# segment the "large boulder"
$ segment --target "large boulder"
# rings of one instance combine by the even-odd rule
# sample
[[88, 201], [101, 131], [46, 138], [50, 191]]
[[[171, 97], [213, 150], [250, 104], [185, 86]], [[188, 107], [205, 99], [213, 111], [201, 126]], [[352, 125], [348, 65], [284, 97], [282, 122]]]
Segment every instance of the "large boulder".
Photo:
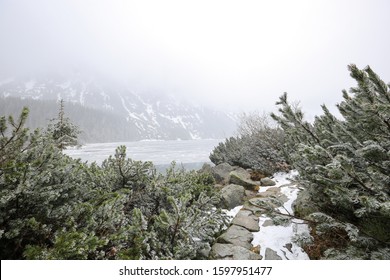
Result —
[[244, 169], [243, 168], [239, 168], [230, 172], [230, 178], [229, 183], [234, 184], [240, 185], [250, 190], [258, 190], [259, 188], [260, 182], [251, 180], [250, 177], [250, 173]]
[[221, 192], [223, 207], [227, 209], [231, 209], [235, 207], [243, 204], [243, 199], [245, 195], [245, 189], [243, 186], [232, 184], [230, 184], [222, 188]]
[[212, 246], [211, 252], [211, 256], [213, 259], [230, 260], [261, 260], [262, 258], [263, 257], [245, 248], [231, 244], [225, 244], [217, 243]]
[[276, 182], [271, 179], [267, 177], [266, 177], [264, 178], [263, 178], [260, 180], [261, 186], [275, 186], [276, 184]]
[[252, 232], [257, 232], [260, 230], [259, 223], [259, 218], [252, 213], [252, 211], [244, 210], [240, 210], [237, 214], [234, 219], [233, 218], [232, 224], [243, 227], [248, 230]]
[[227, 231], [217, 238], [217, 242], [220, 243], [228, 243], [246, 248], [247, 249], [251, 249], [252, 247], [251, 242], [253, 239], [253, 235], [251, 232], [241, 226], [233, 225], [227, 229]]
[[237, 168], [230, 165], [227, 163], [221, 163], [211, 168], [211, 173], [214, 178], [218, 184], [227, 184], [229, 181], [230, 172], [236, 169]]

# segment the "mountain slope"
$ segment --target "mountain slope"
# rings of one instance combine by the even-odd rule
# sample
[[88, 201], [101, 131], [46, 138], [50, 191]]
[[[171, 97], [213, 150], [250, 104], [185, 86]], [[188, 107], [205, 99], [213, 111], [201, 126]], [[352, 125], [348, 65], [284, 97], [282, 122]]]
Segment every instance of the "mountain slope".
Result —
[[[89, 107], [99, 111], [108, 119], [117, 119], [111, 125], [119, 126], [124, 131], [129, 132], [122, 135], [126, 140], [159, 139], [165, 140], [170, 139], [224, 138], [232, 134], [235, 128], [234, 118], [225, 113], [198, 106], [190, 105], [171, 96], [159, 94], [138, 94], [124, 86], [90, 78], [77, 76], [66, 79], [55, 77], [40, 79], [8, 79], [0, 81], [0, 96], [7, 97], [19, 97], [23, 99], [44, 100], [56, 100], [63, 99], [69, 104], [78, 104], [84, 107], [76, 109], [73, 113], [69, 112], [71, 118], [76, 115], [75, 123], [86, 117], [75, 111], [80, 110], [85, 110]], [[108, 139], [117, 139], [116, 132], [112, 131], [112, 136], [102, 137]], [[89, 136], [87, 141], [98, 141], [99, 136]], [[103, 122], [102, 118], [96, 116], [95, 125]], [[85, 127], [80, 127], [87, 132], [89, 128], [85, 123]], [[89, 126], [93, 126], [90, 121]], [[93, 115], [99, 114], [89, 113]]]

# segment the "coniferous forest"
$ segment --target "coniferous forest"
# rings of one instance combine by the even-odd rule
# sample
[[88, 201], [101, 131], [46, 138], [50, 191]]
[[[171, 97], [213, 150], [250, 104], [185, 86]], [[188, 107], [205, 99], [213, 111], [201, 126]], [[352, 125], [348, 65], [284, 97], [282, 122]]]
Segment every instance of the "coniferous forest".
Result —
[[[125, 119], [113, 113], [84, 106], [70, 102], [66, 102], [65, 111], [66, 116], [72, 119], [72, 123], [78, 126], [81, 131], [78, 137], [80, 143], [103, 142], [137, 141], [141, 139], [139, 135], [135, 134]], [[1, 115], [13, 115], [21, 111], [26, 106], [29, 110], [29, 115], [24, 124], [31, 130], [49, 125], [51, 119], [55, 117], [57, 113], [57, 102], [54, 100], [36, 100], [29, 98], [22, 99], [17, 97], [10, 97], [0, 98], [0, 109]]]
[[[209, 259], [205, 253], [230, 222], [221, 207], [221, 195], [212, 174], [205, 169], [201, 172], [181, 170], [173, 164], [164, 174], [158, 173], [151, 162], [135, 161], [127, 157], [125, 146], [119, 146], [114, 154], [105, 160], [101, 165], [85, 163], [78, 159], [71, 158], [62, 152], [68, 147], [76, 145], [80, 130], [64, 115], [64, 104], [61, 103], [58, 115], [45, 128], [32, 130], [27, 127], [29, 108], [23, 108], [18, 116], [2, 116], [0, 120], [0, 253], [2, 259]], [[343, 93], [343, 99], [337, 106], [342, 118], [337, 118], [324, 105], [322, 115], [316, 117], [313, 123], [306, 122], [302, 109], [290, 103], [287, 94], [283, 94], [277, 103], [279, 111], [270, 115], [276, 123], [260, 118], [244, 117], [239, 136], [227, 139], [211, 152], [210, 160], [217, 165], [223, 163], [248, 168], [260, 174], [271, 175], [275, 172], [296, 169], [299, 174], [298, 182], [308, 203], [295, 208], [295, 215], [300, 216], [311, 227], [311, 238], [300, 241], [311, 259], [390, 259], [390, 87], [369, 67], [362, 69], [349, 65], [350, 76], [356, 81], [356, 86]]]

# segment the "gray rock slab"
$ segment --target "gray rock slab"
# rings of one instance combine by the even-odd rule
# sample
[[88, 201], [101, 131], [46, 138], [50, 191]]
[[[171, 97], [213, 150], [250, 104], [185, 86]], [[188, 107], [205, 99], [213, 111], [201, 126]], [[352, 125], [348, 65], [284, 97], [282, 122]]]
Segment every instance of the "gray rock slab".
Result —
[[276, 182], [271, 179], [267, 177], [266, 177], [264, 178], [263, 178], [260, 180], [261, 186], [275, 186], [276, 184]]
[[227, 163], [222, 163], [220, 164], [215, 166], [211, 168], [211, 173], [215, 179], [217, 183], [223, 184], [227, 184], [229, 181], [230, 176], [230, 172], [237, 168], [230, 165]]
[[217, 242], [220, 243], [228, 243], [246, 248], [247, 249], [251, 249], [252, 245], [251, 246], [251, 242], [253, 239], [253, 235], [251, 232], [244, 228], [240, 226], [234, 225], [232, 225], [220, 236], [217, 238]]
[[251, 180], [250, 177], [250, 173], [244, 169], [240, 168], [231, 172], [230, 173], [230, 177], [229, 181], [230, 183], [240, 185], [250, 190], [258, 190], [259, 186], [260, 186], [260, 182]]
[[243, 206], [242, 210], [246, 210], [250, 211], [255, 215], [258, 217], [262, 214], [266, 212], [266, 211], [252, 204], [248, 201], [245, 201], [243, 205]]
[[264, 221], [264, 223], [262, 225], [263, 227], [272, 226], [274, 225], [273, 221], [271, 219], [269, 220]]
[[280, 195], [280, 188], [272, 187], [272, 188], [265, 190], [267, 191], [260, 192], [255, 195], [258, 197], [262, 197], [277, 196], [279, 193]]
[[257, 197], [253, 198], [249, 200], [248, 201], [249, 204], [255, 206], [263, 207], [265, 206], [264, 203], [266, 201], [265, 198], [261, 197]]
[[287, 196], [282, 193], [280, 187], [272, 187], [270, 188], [269, 188], [265, 191], [257, 193], [255, 197], [266, 198], [271, 196], [277, 198], [282, 201], [285, 202], [289, 201], [288, 200]]
[[277, 194], [277, 199], [278, 199], [283, 202], [285, 203], [290, 200], [288, 198], [285, 194], [279, 194], [278, 196]]
[[245, 248], [231, 244], [225, 244], [217, 243], [212, 246], [211, 253], [212, 258], [216, 259], [233, 260], [261, 260], [262, 258], [263, 257]]
[[227, 208], [227, 209], [231, 209], [235, 207], [243, 204], [243, 199], [245, 196], [245, 189], [243, 186], [232, 184], [230, 184], [222, 188], [221, 193], [223, 204], [223, 206]]
[[265, 252], [265, 256], [264, 259], [267, 260], [282, 260], [282, 259], [277, 253], [277, 252], [269, 248], [266, 248]]
[[244, 210], [240, 210], [237, 214], [234, 219], [233, 218], [232, 224], [243, 227], [248, 230], [252, 232], [258, 232], [260, 229], [259, 223], [259, 219], [258, 217], [254, 215], [252, 211]]
[[246, 197], [255, 197], [258, 193], [258, 191], [251, 190], [245, 189], [245, 193]]

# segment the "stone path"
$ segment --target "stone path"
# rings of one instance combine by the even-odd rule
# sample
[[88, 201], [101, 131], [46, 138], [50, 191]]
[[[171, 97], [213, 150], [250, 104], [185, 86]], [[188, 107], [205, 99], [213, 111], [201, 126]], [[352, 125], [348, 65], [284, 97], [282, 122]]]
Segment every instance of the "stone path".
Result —
[[[306, 225], [297, 225], [300, 220], [294, 219], [293, 222], [286, 225], [274, 225], [272, 220], [268, 217], [264, 208], [264, 201], [270, 197], [279, 199], [282, 205], [276, 204], [272, 206], [278, 211], [285, 214], [293, 213], [292, 207], [292, 203], [296, 198], [299, 189], [287, 179], [294, 174], [275, 174], [275, 178], [276, 182], [272, 182], [267, 178], [267, 184], [276, 186], [258, 186], [259, 182], [251, 181], [242, 170], [238, 172], [235, 170], [230, 173], [234, 175], [232, 181], [226, 180], [236, 186], [236, 194], [234, 203], [228, 203], [231, 208], [243, 201], [243, 205], [240, 205], [233, 210], [234, 214], [230, 225], [224, 233], [218, 237], [211, 250], [211, 258], [215, 259], [252, 260], [257, 260], [308, 259], [306, 253], [296, 244], [291, 241], [292, 237], [301, 231], [309, 231]], [[236, 173], [245, 178], [242, 182], [237, 178]], [[239, 184], [245, 188], [246, 192], [243, 194], [242, 189]], [[230, 184], [226, 187], [232, 188]], [[257, 187], [258, 191], [254, 191]]]

